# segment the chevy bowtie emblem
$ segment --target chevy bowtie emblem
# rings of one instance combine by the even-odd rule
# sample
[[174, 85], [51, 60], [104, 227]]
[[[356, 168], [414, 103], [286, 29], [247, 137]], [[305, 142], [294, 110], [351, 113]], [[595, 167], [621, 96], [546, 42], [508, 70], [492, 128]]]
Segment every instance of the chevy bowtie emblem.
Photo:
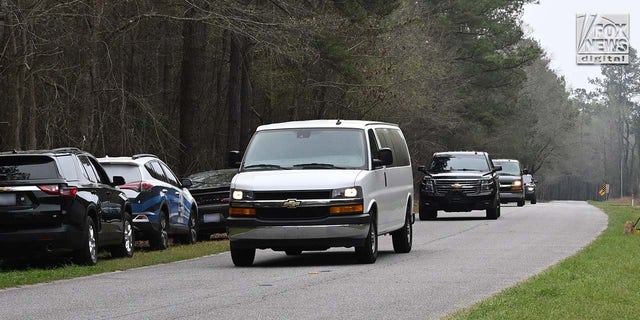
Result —
[[297, 208], [299, 205], [300, 207], [301, 202], [296, 200], [297, 199], [289, 199], [283, 203], [282, 206], [288, 208]]
[[453, 184], [450, 186], [455, 189], [459, 189], [463, 186], [461, 184], [457, 183]]
[[10, 190], [10, 187], [0, 187], [0, 191], [5, 192]]

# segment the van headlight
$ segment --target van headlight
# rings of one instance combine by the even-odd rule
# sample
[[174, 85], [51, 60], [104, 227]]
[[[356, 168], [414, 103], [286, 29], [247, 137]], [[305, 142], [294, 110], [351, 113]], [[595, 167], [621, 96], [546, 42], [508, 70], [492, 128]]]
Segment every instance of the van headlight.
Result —
[[253, 198], [253, 192], [244, 190], [232, 189], [231, 192], [231, 198], [234, 200], [252, 200]]
[[362, 197], [362, 191], [361, 187], [346, 187], [348, 188], [333, 189], [332, 192], [332, 198], [358, 198]]

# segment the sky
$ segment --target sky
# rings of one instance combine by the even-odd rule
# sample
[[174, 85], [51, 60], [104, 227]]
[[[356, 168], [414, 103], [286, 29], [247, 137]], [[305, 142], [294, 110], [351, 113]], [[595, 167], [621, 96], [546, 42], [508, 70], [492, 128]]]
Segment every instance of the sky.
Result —
[[550, 67], [559, 75], [564, 77], [570, 89], [584, 88], [591, 91], [596, 87], [589, 83], [587, 79], [600, 77], [600, 66], [578, 65], [576, 61], [576, 14], [629, 14], [629, 24], [630, 30], [629, 35], [631, 47], [640, 50], [640, 0], [539, 0], [539, 4], [529, 4], [525, 6], [522, 18], [524, 25], [525, 34], [539, 42], [551, 61]]

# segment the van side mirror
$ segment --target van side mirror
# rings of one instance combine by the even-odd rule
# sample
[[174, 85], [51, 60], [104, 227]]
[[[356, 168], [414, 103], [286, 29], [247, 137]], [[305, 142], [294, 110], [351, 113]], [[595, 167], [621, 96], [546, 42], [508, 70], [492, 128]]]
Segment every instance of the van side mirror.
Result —
[[112, 183], [113, 181], [113, 186], [118, 186], [126, 184], [124, 177], [120, 176], [113, 176]]
[[193, 184], [191, 180], [192, 179], [186, 178], [185, 178], [181, 180], [181, 183], [182, 187], [186, 188], [190, 188]]
[[228, 167], [233, 168], [239, 168], [240, 166], [241, 158], [242, 158], [239, 151], [235, 150], [231, 151], [230, 151], [228, 155]]
[[392, 164], [393, 162], [393, 153], [391, 149], [389, 148], [383, 148], [378, 151], [378, 152], [376, 156], [373, 160], [374, 169], [375, 168]]
[[494, 171], [502, 171], [502, 166], [498, 165], [496, 166], [494, 166]]

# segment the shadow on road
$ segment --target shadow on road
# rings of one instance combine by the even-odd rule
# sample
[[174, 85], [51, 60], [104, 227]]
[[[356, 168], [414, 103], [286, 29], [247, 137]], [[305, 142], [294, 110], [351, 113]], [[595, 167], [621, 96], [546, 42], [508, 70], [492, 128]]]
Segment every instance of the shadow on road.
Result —
[[[325, 267], [351, 265], [358, 265], [359, 263], [356, 258], [354, 251], [333, 252], [319, 251], [306, 251], [297, 256], [288, 256], [283, 252], [271, 251], [269, 259], [265, 259], [257, 258], [253, 265], [255, 267], [265, 268], [294, 267]], [[395, 255], [394, 251], [379, 251], [377, 260], [379, 261], [390, 255]]]

